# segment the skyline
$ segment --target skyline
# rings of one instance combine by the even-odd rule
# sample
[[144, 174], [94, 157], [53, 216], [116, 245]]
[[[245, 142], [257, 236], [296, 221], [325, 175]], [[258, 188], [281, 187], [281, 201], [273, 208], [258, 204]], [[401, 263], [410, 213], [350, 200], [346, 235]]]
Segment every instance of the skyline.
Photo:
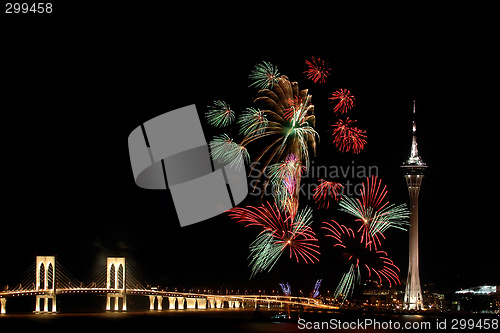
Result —
[[[63, 58], [55, 49], [44, 57], [53, 67], [18, 73], [13, 77], [12, 98], [24, 95], [20, 87], [28, 89], [37, 98], [19, 100], [7, 117], [7, 123], [24, 124], [23, 137], [8, 133], [22, 147], [30, 147], [30, 161], [36, 161], [36, 175], [30, 163], [8, 165], [7, 191], [12, 194], [6, 203], [5, 216], [14, 216], [13, 221], [3, 226], [5, 249], [15, 250], [16, 255], [5, 259], [0, 285], [12, 283], [33, 261], [35, 255], [57, 255], [63, 265], [80, 279], [86, 279], [85, 272], [109, 255], [125, 256], [140, 267], [139, 271], [168, 285], [205, 283], [195, 275], [204, 276], [207, 284], [259, 285], [284, 283], [308, 285], [322, 277], [322, 289], [335, 289], [342, 271], [333, 269], [327, 251], [315, 265], [304, 265], [283, 259], [270, 274], [262, 274], [249, 281], [248, 246], [252, 235], [225, 216], [180, 229], [169, 193], [141, 190], [134, 185], [126, 144], [128, 133], [140, 123], [161, 113], [195, 102], [201, 119], [210, 100], [225, 99], [238, 110], [251, 105], [252, 94], [247, 87], [249, 70], [257, 61], [268, 60], [312, 94], [318, 120], [317, 129], [321, 137], [315, 162], [317, 166], [350, 166], [376, 166], [380, 177], [388, 186], [390, 202], [408, 204], [407, 190], [399, 166], [408, 157], [411, 138], [411, 100], [417, 100], [420, 154], [430, 167], [420, 196], [421, 244], [429, 244], [420, 253], [422, 284], [435, 282], [443, 288], [467, 288], [485, 283], [499, 285], [498, 275], [487, 256], [495, 253], [494, 239], [498, 236], [498, 226], [482, 229], [468, 225], [477, 221], [491, 221], [484, 211], [478, 210], [489, 186], [485, 178], [474, 188], [478, 198], [471, 191], [465, 174], [472, 169], [474, 178], [482, 178], [473, 171], [489, 170], [490, 165], [476, 165], [486, 155], [469, 141], [469, 137], [459, 134], [471, 121], [462, 115], [474, 101], [461, 101], [455, 97], [461, 86], [450, 65], [442, 70], [430, 55], [421, 64], [417, 55], [407, 55], [403, 69], [384, 58], [395, 50], [387, 49], [375, 59], [312, 50], [306, 55], [281, 56], [277, 54], [201, 55], [195, 52], [164, 59], [165, 54], [139, 57], [140, 63], [122, 72], [123, 66], [135, 57], [119, 60], [127, 46], [108, 46], [102, 54], [93, 56], [94, 47], [86, 52], [72, 44]], [[331, 140], [327, 130], [331, 108], [326, 96], [338, 88], [348, 88], [356, 96], [355, 111], [360, 126], [368, 131], [367, 146], [359, 155], [331, 153]], [[408, 233], [389, 230], [385, 246], [402, 273], [406, 271]], [[332, 71], [325, 84], [315, 84], [302, 73], [311, 55], [329, 61]], [[12, 161], [24, 161], [24, 153], [15, 147], [6, 147]], [[337, 209], [315, 215], [316, 227], [330, 215], [341, 216]], [[440, 86], [429, 85], [429, 77], [447, 80]], [[216, 131], [205, 126], [205, 136], [209, 141]], [[159, 76], [170, 78], [158, 84], [152, 81]], [[26, 88], [24, 77], [32, 78]]]

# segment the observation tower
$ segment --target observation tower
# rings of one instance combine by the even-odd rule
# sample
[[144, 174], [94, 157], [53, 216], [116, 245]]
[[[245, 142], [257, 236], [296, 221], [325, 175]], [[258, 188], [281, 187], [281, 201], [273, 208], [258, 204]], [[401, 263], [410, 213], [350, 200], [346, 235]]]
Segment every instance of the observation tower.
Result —
[[418, 153], [415, 116], [415, 100], [413, 102], [412, 144], [410, 156], [406, 162], [401, 166], [404, 171], [410, 199], [409, 255], [409, 267], [404, 300], [404, 305], [406, 309], [422, 309], [423, 301], [422, 293], [419, 275], [418, 235], [418, 198], [421, 185], [427, 165], [422, 160]]

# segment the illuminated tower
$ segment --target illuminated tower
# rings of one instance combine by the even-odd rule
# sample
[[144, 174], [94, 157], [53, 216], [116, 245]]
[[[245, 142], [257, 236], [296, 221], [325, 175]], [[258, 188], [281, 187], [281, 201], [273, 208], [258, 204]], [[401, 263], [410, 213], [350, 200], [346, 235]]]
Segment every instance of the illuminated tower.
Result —
[[413, 101], [412, 145], [411, 146], [411, 153], [409, 159], [401, 166], [405, 172], [405, 177], [407, 184], [410, 200], [410, 214], [409, 243], [409, 268], [405, 293], [404, 304], [407, 309], [421, 309], [423, 300], [419, 274], [418, 236], [418, 200], [419, 192], [424, 175], [424, 172], [427, 167], [418, 154], [415, 117], [415, 101]]

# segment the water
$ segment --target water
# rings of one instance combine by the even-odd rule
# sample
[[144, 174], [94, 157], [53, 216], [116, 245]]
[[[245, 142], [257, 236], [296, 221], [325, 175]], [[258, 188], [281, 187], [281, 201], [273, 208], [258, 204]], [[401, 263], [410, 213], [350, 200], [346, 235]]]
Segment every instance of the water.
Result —
[[[178, 332], [207, 332], [213, 330], [217, 332], [348, 332], [354, 331], [375, 332], [421, 331], [441, 331], [464, 328], [477, 328], [478, 323], [483, 325], [482, 331], [496, 331], [494, 323], [499, 321], [499, 315], [451, 315], [437, 314], [415, 315], [387, 314], [368, 314], [359, 312], [347, 313], [325, 312], [303, 313], [299, 322], [273, 322], [271, 316], [278, 312], [261, 310], [261, 319], [255, 319], [253, 308], [244, 309], [222, 309], [200, 310], [124, 312], [82, 313], [60, 313], [56, 315], [48, 314], [8, 314], [0, 316], [0, 328], [8, 327], [23, 331], [25, 329], [48, 329], [52, 332], [72, 331], [76, 329], [81, 330], [97, 330], [101, 332], [109, 329], [115, 331], [123, 329], [128, 331], [132, 329]], [[292, 311], [292, 316], [296, 318], [299, 314]], [[484, 327], [485, 323], [489, 323], [489, 330]]]

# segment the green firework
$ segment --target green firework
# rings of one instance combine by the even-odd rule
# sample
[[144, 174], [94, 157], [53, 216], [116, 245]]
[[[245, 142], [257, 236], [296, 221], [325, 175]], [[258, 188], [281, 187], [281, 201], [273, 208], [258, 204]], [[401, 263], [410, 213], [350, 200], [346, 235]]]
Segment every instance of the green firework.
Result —
[[210, 150], [210, 154], [213, 160], [220, 164], [229, 164], [232, 166], [237, 166], [242, 165], [238, 162], [240, 162], [240, 156], [244, 163], [249, 163], [250, 159], [249, 153], [246, 148], [236, 143], [226, 134], [223, 134], [219, 136], [215, 136], [213, 140], [209, 144]]
[[242, 114], [239, 118], [237, 122], [240, 126], [239, 134], [241, 134], [245, 136], [249, 136], [261, 134], [264, 132], [268, 124], [266, 115], [262, 111], [257, 108], [249, 107], [244, 110]]
[[215, 100], [211, 106], [208, 106], [209, 110], [205, 115], [207, 119], [208, 124], [218, 127], [225, 127], [231, 124], [235, 118], [235, 113], [226, 102], [219, 100]]
[[280, 73], [278, 71], [277, 67], [273, 65], [269, 62], [263, 61], [263, 62], [255, 65], [249, 76], [252, 81], [252, 83], [248, 86], [252, 87], [256, 87], [259, 89], [272, 89], [274, 85], [280, 77]]

